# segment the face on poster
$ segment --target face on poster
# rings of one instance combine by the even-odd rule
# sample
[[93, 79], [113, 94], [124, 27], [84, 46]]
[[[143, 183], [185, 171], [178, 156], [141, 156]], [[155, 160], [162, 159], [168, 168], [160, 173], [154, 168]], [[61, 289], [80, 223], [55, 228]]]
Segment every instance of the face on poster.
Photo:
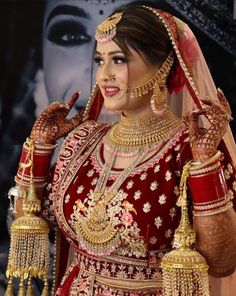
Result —
[[107, 16], [108, 16], [116, 9], [124, 5], [135, 2], [132, 0], [48, 0], [44, 17], [43, 30], [43, 63], [44, 81], [48, 97], [50, 102], [56, 100], [65, 101], [74, 91], [81, 90], [81, 95], [78, 104], [83, 107], [88, 99], [91, 89], [91, 77], [93, 54], [94, 40], [94, 36], [97, 25]]

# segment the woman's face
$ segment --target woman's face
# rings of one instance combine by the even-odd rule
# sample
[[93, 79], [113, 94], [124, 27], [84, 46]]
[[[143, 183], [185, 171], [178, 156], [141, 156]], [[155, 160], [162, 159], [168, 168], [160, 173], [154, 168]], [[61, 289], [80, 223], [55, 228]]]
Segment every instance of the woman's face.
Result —
[[157, 65], [152, 65], [131, 48], [129, 48], [131, 55], [127, 58], [117, 44], [113, 41], [108, 41], [104, 43], [98, 43], [95, 56], [95, 62], [98, 64], [96, 76], [96, 80], [103, 95], [104, 99], [104, 104], [107, 109], [111, 111], [122, 111], [127, 115], [137, 115], [145, 112], [150, 109], [150, 95], [147, 95], [140, 98], [131, 98], [130, 93], [130, 89], [138, 87], [146, 82], [155, 75], [158, 69]]
[[114, 10], [122, 5], [132, 2], [131, 0], [121, 0], [111, 1], [106, 4], [98, 1], [74, 0], [48, 0], [44, 20], [43, 47], [43, 64], [45, 85], [50, 101], [58, 100], [65, 101], [75, 90], [80, 90], [81, 94], [78, 105], [85, 105], [90, 93], [91, 69], [91, 64], [94, 41], [94, 35], [97, 25]]

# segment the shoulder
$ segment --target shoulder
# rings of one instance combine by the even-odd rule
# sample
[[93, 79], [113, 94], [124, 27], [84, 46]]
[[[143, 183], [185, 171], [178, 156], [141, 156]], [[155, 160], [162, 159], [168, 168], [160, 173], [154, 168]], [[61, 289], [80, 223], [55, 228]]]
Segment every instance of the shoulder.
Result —
[[109, 127], [108, 125], [99, 123], [93, 120], [90, 120], [86, 121], [81, 124], [68, 134], [63, 143], [62, 148], [66, 146], [71, 146], [73, 147], [82, 145], [83, 143], [95, 134], [99, 134], [107, 130]]
[[93, 120], [87, 120], [81, 124], [69, 133], [66, 139], [66, 140], [77, 136], [82, 136], [87, 132], [89, 134], [95, 131], [96, 130], [100, 129], [102, 127], [108, 127], [108, 125], [102, 124], [97, 122]]
[[79, 158], [86, 154], [86, 151], [90, 151], [101, 139], [109, 127], [109, 126], [104, 124], [100, 124], [94, 121], [90, 120], [83, 123], [68, 134], [63, 143], [60, 150], [56, 163], [54, 177], [54, 184], [55, 180], [59, 180], [65, 172], [65, 168], [70, 165], [73, 160], [75, 164]]

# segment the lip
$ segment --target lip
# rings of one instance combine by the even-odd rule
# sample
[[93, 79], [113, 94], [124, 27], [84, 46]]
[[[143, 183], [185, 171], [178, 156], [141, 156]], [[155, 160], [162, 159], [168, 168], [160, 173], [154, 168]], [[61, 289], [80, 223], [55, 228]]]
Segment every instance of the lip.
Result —
[[102, 88], [104, 89], [104, 93], [106, 97], [112, 97], [116, 95], [120, 92], [120, 88], [116, 86], [112, 85], [103, 85]]

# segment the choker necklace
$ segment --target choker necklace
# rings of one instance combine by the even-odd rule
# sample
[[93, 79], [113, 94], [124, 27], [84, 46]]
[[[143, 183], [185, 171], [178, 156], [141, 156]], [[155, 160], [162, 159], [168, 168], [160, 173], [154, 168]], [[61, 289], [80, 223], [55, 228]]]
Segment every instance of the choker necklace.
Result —
[[103, 141], [104, 145], [104, 149], [110, 152], [116, 150], [118, 155], [125, 157], [132, 157], [136, 155], [141, 147], [147, 147], [148, 151], [156, 150], [161, 144], [169, 139], [172, 134], [176, 132], [176, 129], [182, 125], [182, 121], [176, 117], [174, 115], [168, 108], [161, 115], [157, 116], [152, 111], [145, 115], [138, 117], [128, 117], [121, 115], [120, 121], [115, 124], [106, 135]]

